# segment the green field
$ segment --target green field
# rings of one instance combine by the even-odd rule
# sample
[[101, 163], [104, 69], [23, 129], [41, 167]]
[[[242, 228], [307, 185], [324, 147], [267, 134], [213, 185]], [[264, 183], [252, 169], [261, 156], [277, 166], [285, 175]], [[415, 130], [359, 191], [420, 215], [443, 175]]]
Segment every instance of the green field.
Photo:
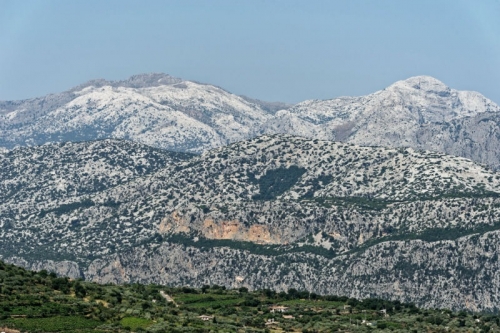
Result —
[[0, 326], [14, 327], [23, 331], [36, 332], [81, 332], [96, 331], [93, 329], [103, 324], [99, 321], [93, 320], [78, 316], [66, 316], [68, 317], [55, 316], [46, 318], [20, 318], [4, 320], [1, 322]]
[[125, 328], [129, 328], [134, 331], [135, 331], [140, 328], [145, 329], [155, 323], [151, 320], [146, 319], [137, 317], [125, 317], [120, 320], [120, 325]]

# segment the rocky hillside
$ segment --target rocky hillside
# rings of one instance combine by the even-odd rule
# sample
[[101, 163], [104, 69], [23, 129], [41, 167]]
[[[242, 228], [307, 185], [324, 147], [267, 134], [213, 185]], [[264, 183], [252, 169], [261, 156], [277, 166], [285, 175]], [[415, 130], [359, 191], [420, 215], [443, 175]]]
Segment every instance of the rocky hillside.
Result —
[[324, 293], [361, 297], [384, 297], [414, 302], [428, 307], [443, 306], [456, 309], [499, 310], [500, 282], [497, 278], [500, 228], [500, 175], [467, 159], [407, 148], [360, 147], [355, 145], [283, 135], [264, 136], [208, 151], [198, 156], [166, 153], [143, 146], [122, 141], [106, 140], [98, 142], [19, 148], [0, 155], [3, 171], [0, 186], [5, 194], [0, 203], [1, 239], [5, 240], [0, 252], [3, 259], [35, 269], [48, 268], [62, 273], [102, 282], [151, 282], [182, 285], [216, 284], [285, 290], [292, 287]]
[[326, 140], [332, 140], [372, 146], [407, 147], [437, 151], [468, 158], [497, 168], [500, 164], [499, 106], [476, 92], [454, 90], [432, 77], [420, 76], [397, 82], [383, 90], [362, 97], [343, 97], [330, 100], [310, 100], [291, 106], [281, 103], [268, 103], [232, 94], [218, 87], [180, 79], [162, 74], [136, 75], [125, 81], [92, 81], [63, 93], [28, 100], [0, 102], [0, 147], [12, 148], [16, 146], [35, 145], [52, 142], [92, 140], [106, 138], [126, 139], [169, 150], [199, 153], [216, 147], [266, 134], [285, 133]]
[[33, 204], [67, 201], [71, 201], [73, 197], [77, 197], [102, 191], [106, 189], [129, 181], [135, 178], [149, 174], [169, 165], [191, 157], [189, 154], [168, 152], [127, 141], [113, 140], [104, 140], [91, 142], [53, 144], [35, 147], [20, 148], [0, 154], [0, 201], [5, 203], [10, 202]]

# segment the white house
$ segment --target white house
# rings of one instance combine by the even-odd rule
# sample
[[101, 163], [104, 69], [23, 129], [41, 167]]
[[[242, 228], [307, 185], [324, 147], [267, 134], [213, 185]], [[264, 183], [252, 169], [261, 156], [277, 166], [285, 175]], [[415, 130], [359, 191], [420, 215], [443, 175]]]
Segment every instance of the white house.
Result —
[[283, 313], [288, 311], [289, 307], [281, 306], [272, 306], [270, 307], [270, 311], [271, 313], [275, 313], [278, 312]]

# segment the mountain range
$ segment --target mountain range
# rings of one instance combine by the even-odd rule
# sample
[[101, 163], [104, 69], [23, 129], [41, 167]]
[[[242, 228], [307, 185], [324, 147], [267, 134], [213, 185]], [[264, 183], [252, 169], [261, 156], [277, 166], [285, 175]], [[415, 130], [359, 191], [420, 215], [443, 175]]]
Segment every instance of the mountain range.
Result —
[[0, 214], [2, 247], [0, 253], [4, 260], [35, 269], [50, 269], [62, 274], [102, 282], [127, 283], [136, 282], [199, 286], [209, 284], [283, 290], [293, 288], [358, 297], [384, 297], [434, 307], [496, 311], [499, 303], [498, 259], [500, 228], [500, 175], [467, 159], [409, 148], [365, 147], [280, 134], [260, 137], [208, 151], [201, 155], [173, 153], [126, 141], [109, 140], [18, 148], [0, 155], [2, 169]]
[[143, 74], [121, 81], [94, 80], [62, 93], [27, 100], [0, 102], [0, 146], [9, 149], [18, 146], [32, 146], [50, 142], [83, 141], [107, 138], [125, 139], [173, 151], [200, 153], [209, 149], [262, 135], [279, 133], [372, 146], [405, 147], [435, 151], [468, 158], [495, 168], [500, 166], [499, 106], [477, 92], [458, 91], [429, 76], [418, 76], [397, 82], [383, 90], [362, 97], [342, 97], [329, 100], [311, 100], [292, 105], [281, 103], [268, 103], [232, 94], [216, 86], [184, 80], [164, 74]]
[[190, 286], [219, 285], [236, 288], [287, 290], [291, 288], [358, 298], [377, 297], [416, 303], [421, 306], [496, 312], [500, 309], [500, 223], [500, 180], [496, 129], [500, 108], [478, 93], [457, 91], [426, 75], [397, 82], [384, 90], [362, 97], [345, 97], [324, 101], [306, 101], [295, 105], [269, 103], [231, 94], [221, 88], [151, 73], [116, 82], [96, 80], [62, 93], [29, 100], [0, 103], [0, 222], [0, 259], [36, 270], [47, 269], [63, 275], [105, 283], [153, 283]]

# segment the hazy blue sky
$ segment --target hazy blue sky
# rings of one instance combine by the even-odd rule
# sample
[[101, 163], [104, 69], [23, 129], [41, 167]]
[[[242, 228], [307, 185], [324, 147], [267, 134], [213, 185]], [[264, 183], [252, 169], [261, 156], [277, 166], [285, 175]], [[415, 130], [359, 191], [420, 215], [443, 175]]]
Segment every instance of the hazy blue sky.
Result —
[[332, 1], [213, 0], [185, 1], [134, 1], [0, 0], [0, 100], [28, 98], [65, 90], [91, 79], [123, 79], [135, 74], [150, 72], [163, 72], [187, 79], [215, 84], [235, 93], [265, 100], [293, 102], [315, 98], [324, 99], [347, 95], [362, 95], [381, 89], [398, 80], [421, 74], [434, 76], [454, 88], [478, 91], [500, 104], [500, 0], [465, 1], [455, 0]]

